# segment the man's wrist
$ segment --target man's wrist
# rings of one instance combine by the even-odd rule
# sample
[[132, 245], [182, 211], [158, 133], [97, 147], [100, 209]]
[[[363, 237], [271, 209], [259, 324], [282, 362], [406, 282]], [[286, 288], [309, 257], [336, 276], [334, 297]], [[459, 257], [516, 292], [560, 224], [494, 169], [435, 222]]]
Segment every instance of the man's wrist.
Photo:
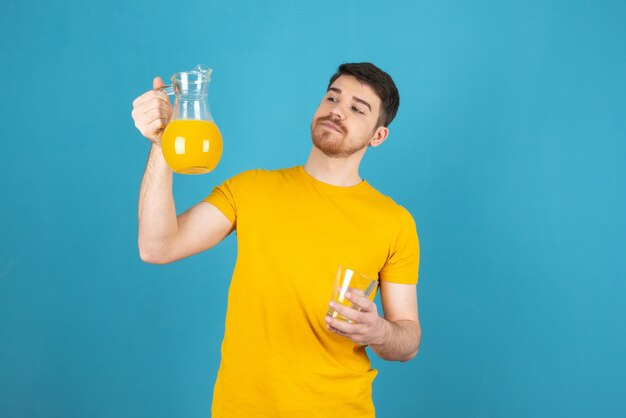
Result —
[[389, 321], [384, 318], [379, 316], [379, 326], [377, 327], [380, 331], [374, 341], [370, 346], [371, 348], [380, 347], [384, 346], [389, 340], [393, 331], [393, 324]]
[[161, 146], [158, 144], [153, 143], [151, 147], [148, 159], [148, 165], [156, 169], [162, 169], [165, 167], [169, 168], [163, 154]]

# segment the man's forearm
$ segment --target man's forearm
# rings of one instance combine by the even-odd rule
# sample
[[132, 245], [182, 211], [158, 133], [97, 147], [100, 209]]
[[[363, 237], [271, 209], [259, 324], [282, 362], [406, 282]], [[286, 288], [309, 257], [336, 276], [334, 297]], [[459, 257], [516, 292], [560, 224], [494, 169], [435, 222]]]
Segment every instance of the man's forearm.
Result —
[[382, 318], [383, 324], [383, 334], [379, 343], [369, 345], [372, 350], [382, 359], [392, 361], [408, 361], [416, 355], [421, 341], [421, 330], [419, 325], [416, 321], [407, 320], [389, 321]]
[[140, 190], [138, 207], [139, 229], [138, 241], [141, 258], [145, 261], [158, 263], [167, 251], [167, 243], [176, 237], [178, 227], [175, 207], [172, 190], [173, 175], [164, 158], [160, 147], [154, 144], [151, 149]]

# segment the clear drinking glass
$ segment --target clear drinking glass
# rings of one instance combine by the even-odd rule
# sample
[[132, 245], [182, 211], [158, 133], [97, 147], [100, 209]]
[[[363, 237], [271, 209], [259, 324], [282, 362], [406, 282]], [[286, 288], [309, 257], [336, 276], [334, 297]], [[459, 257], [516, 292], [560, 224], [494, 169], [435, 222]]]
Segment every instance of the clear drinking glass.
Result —
[[[378, 280], [368, 277], [353, 270], [343, 265], [339, 265], [336, 273], [331, 300], [335, 302], [359, 311], [362, 309], [358, 306], [353, 304], [344, 296], [349, 291], [353, 294], [358, 294], [363, 295], [373, 301], [379, 284]], [[353, 321], [349, 320], [330, 307], [327, 314], [332, 317], [346, 322], [353, 323]]]

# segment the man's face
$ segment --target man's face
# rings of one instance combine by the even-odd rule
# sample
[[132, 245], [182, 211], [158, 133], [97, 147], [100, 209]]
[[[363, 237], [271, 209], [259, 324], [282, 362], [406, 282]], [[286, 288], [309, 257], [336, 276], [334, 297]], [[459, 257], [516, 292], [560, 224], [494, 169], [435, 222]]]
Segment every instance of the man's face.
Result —
[[323, 99], [314, 115], [311, 127], [311, 134], [314, 146], [330, 157], [347, 157], [365, 148], [375, 136], [381, 103], [380, 99], [371, 87], [358, 81], [354, 76], [342, 75], [333, 82]]

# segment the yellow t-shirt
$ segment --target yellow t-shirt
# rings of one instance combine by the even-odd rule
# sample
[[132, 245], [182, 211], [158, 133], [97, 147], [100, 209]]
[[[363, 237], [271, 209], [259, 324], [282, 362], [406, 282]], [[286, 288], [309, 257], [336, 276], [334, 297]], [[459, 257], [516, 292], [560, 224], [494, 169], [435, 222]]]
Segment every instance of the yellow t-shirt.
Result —
[[375, 417], [370, 387], [377, 373], [371, 366], [364, 348], [327, 330], [324, 320], [331, 295], [337, 264], [343, 264], [367, 276], [395, 283], [416, 284], [418, 274], [419, 252], [415, 223], [409, 212], [378, 192], [365, 181], [351, 187], [334, 186], [318, 181], [300, 166], [276, 171], [254, 170], [239, 174], [215, 189], [205, 200], [218, 208], [235, 225], [238, 242], [238, 256], [229, 292], [221, 365], [215, 386], [212, 410], [214, 418], [266, 417], [276, 418]]

